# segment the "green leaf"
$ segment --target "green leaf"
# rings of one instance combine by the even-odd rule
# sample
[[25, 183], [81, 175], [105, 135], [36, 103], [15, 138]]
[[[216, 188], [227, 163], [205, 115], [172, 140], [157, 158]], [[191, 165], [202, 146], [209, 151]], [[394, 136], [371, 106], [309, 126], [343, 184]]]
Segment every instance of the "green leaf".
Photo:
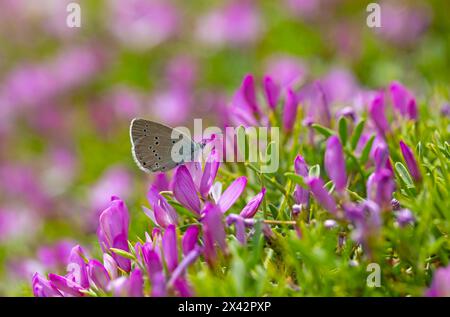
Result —
[[338, 130], [339, 128], [339, 136], [341, 140], [343, 146], [345, 146], [346, 143], [348, 138], [348, 132], [347, 121], [344, 116], [342, 116], [339, 121]]
[[110, 248], [110, 250], [116, 254], [129, 259], [134, 260], [136, 259], [135, 256], [134, 256], [130, 253], [121, 249], [115, 248]]
[[316, 164], [317, 165], [312, 166], [309, 171], [309, 176], [312, 177], [320, 177], [320, 165]]
[[284, 175], [295, 183], [303, 187], [307, 188], [307, 186], [304, 181], [303, 177], [295, 173], [291, 172], [286, 172]]
[[361, 153], [360, 160], [360, 164], [362, 165], [366, 163], [368, 159], [375, 137], [375, 135], [371, 135], [373, 136], [368, 140], [363, 149]]
[[395, 164], [395, 168], [399, 176], [405, 184], [406, 184], [407, 188], [413, 188], [415, 187], [411, 176], [410, 175], [406, 167], [400, 162], [396, 162]]
[[364, 120], [361, 120], [355, 128], [355, 129], [352, 135], [351, 142], [350, 140], [352, 150], [355, 150], [362, 133], [365, 126], [365, 122], [367, 122], [363, 119]]
[[335, 134], [335, 132], [334, 131], [319, 124], [314, 123], [313, 125], [312, 123], [312, 128], [313, 128], [318, 132], [327, 138]]

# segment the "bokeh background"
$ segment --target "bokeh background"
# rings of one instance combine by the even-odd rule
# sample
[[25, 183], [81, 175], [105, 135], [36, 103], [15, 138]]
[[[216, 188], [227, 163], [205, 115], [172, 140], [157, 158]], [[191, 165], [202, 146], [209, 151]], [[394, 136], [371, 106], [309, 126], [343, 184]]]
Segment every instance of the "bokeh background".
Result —
[[[64, 267], [67, 254], [76, 241], [86, 246], [96, 246], [96, 231], [99, 212], [107, 205], [112, 194], [118, 195], [128, 203], [133, 218], [130, 239], [149, 225], [141, 209], [151, 178], [136, 167], [131, 157], [128, 127], [132, 117], [143, 117], [173, 125], [192, 125], [192, 118], [201, 118], [214, 125], [224, 125], [224, 108], [245, 74], [254, 73], [259, 80], [265, 74], [292, 74], [305, 80], [320, 79], [331, 99], [343, 105], [362, 102], [354, 97], [360, 91], [385, 86], [393, 80], [399, 80], [414, 90], [432, 111], [439, 111], [448, 97], [450, 58], [450, 2], [443, 0], [419, 1], [380, 1], [382, 28], [370, 29], [366, 24], [368, 1], [336, 0], [233, 0], [229, 1], [137, 0], [69, 1], [63, 0], [0, 0], [0, 296], [31, 295], [30, 280], [34, 272], [58, 271]], [[68, 28], [66, 7], [69, 2], [79, 3], [81, 7], [81, 28]], [[91, 247], [90, 252], [95, 254], [99, 248]]]

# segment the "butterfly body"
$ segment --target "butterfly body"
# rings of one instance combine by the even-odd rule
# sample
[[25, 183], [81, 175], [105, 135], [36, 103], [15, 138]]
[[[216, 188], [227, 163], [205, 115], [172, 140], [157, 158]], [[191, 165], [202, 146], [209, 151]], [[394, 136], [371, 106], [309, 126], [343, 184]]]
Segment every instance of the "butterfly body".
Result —
[[146, 172], [165, 172], [172, 169], [177, 166], [193, 159], [198, 151], [202, 148], [201, 144], [195, 142], [189, 137], [180, 132], [165, 125], [155, 122], [138, 118], [131, 120], [130, 129], [130, 137], [132, 145], [132, 152], [134, 160], [140, 169]]

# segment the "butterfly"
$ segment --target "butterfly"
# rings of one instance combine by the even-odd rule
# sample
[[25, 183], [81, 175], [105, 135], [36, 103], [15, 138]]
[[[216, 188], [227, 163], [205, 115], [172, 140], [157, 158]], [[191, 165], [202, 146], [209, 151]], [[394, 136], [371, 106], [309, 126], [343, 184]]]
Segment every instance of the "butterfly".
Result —
[[152, 121], [136, 118], [131, 121], [130, 128], [130, 136], [132, 147], [132, 154], [135, 161], [139, 168], [147, 173], [152, 172], [166, 172], [188, 161], [192, 161], [204, 146], [204, 143], [197, 143], [181, 132], [168, 126]]

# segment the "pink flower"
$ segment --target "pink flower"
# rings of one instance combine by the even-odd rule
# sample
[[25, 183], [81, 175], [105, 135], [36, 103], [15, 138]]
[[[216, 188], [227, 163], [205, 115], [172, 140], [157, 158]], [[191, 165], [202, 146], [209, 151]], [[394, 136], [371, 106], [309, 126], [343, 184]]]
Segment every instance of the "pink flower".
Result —
[[337, 191], [341, 192], [345, 189], [347, 181], [346, 166], [344, 154], [342, 144], [337, 136], [333, 135], [334, 136], [330, 136], [327, 142], [324, 161], [325, 168], [328, 175], [333, 182], [337, 190]]
[[319, 203], [320, 205], [334, 215], [337, 211], [337, 207], [336, 203], [334, 199], [328, 192], [324, 187], [324, 183], [323, 182], [320, 178], [316, 177], [309, 177], [306, 182], [310, 188], [310, 190], [313, 194], [315, 198]]
[[417, 105], [415, 97], [401, 84], [398, 82], [393, 82], [390, 86], [390, 91], [394, 107], [400, 114], [412, 120], [416, 120], [418, 115], [417, 111]]
[[87, 265], [87, 270], [90, 282], [98, 288], [103, 290], [106, 291], [110, 280], [110, 278], [109, 274], [107, 270], [102, 263], [97, 260], [93, 259], [90, 259]]
[[290, 88], [288, 88], [286, 94], [284, 107], [283, 112], [283, 126], [286, 132], [291, 132], [294, 127], [294, 125], [296, 122], [297, 115], [298, 101], [297, 97], [293, 90]]
[[145, 50], [153, 47], [165, 41], [174, 35], [177, 31], [180, 17], [175, 7], [166, 1], [158, 0], [130, 0], [125, 3], [119, 0], [109, 1], [111, 18], [112, 22], [110, 24], [112, 33], [125, 45], [129, 48], [137, 50]]
[[[294, 197], [296, 204], [307, 206], [309, 203], [309, 191], [299, 185], [296, 185], [294, 193]], [[308, 175], [308, 167], [304, 159], [301, 155], [297, 155], [294, 162], [294, 166], [296, 174], [302, 176], [304, 180]]]
[[131, 183], [132, 181], [130, 173], [124, 167], [120, 166], [113, 166], [106, 170], [97, 182], [92, 187], [90, 193], [90, 203], [95, 213], [96, 218], [100, 212], [107, 208], [109, 204], [109, 200], [112, 195], [115, 195], [126, 199], [130, 194]]
[[258, 40], [262, 31], [262, 22], [259, 12], [252, 1], [240, 0], [238, 1], [232, 1], [221, 7], [208, 12], [198, 20], [196, 31], [197, 38], [203, 43], [207, 44], [214, 47], [221, 47], [228, 44], [234, 46], [245, 46], [253, 43]]
[[280, 89], [279, 87], [270, 76], [265, 76], [263, 82], [264, 91], [267, 102], [267, 103], [272, 110], [276, 108], [280, 94]]
[[147, 197], [153, 210], [143, 207], [144, 213], [156, 224], [164, 228], [171, 224], [176, 225], [178, 220], [177, 214], [175, 210], [159, 192], [155, 185], [152, 185], [147, 193]]
[[390, 126], [385, 114], [384, 97], [383, 93], [381, 91], [372, 101], [369, 107], [369, 114], [377, 129], [380, 134], [383, 135], [390, 131]]
[[209, 264], [213, 264], [217, 256], [217, 252], [216, 248], [218, 248], [224, 252], [227, 248], [225, 238], [226, 236], [222, 216], [223, 214], [218, 207], [210, 203], [208, 203], [203, 211], [204, 216], [202, 220], [203, 230], [204, 255]]
[[430, 286], [424, 295], [431, 297], [450, 297], [450, 266], [446, 267], [442, 267], [437, 269], [434, 274], [432, 282]]
[[122, 270], [129, 272], [131, 268], [131, 261], [110, 251], [110, 248], [114, 248], [121, 249], [128, 252], [129, 251], [128, 240], [129, 214], [125, 203], [117, 197], [112, 197], [110, 206], [101, 213], [99, 222], [98, 235], [99, 240], [102, 250], [107, 253], [111, 252], [112, 256]]
[[366, 187], [367, 191], [367, 198], [375, 202], [384, 210], [391, 210], [391, 202], [394, 190], [395, 190], [395, 183], [392, 172], [386, 168], [382, 168], [377, 170], [372, 174], [368, 178]]
[[419, 166], [417, 162], [411, 149], [401, 140], [400, 143], [401, 152], [404, 159], [409, 172], [414, 180], [417, 182], [421, 181], [422, 177]]
[[251, 218], [255, 215], [258, 210], [258, 209], [264, 198], [266, 190], [265, 188], [262, 188], [261, 192], [256, 195], [256, 196], [252, 198], [242, 210], [240, 214], [241, 217], [246, 218]]
[[[188, 165], [190, 169], [183, 165], [177, 168], [174, 175], [173, 190], [175, 198], [183, 205], [190, 210], [200, 215], [202, 207], [199, 197], [199, 193], [204, 199], [208, 198], [208, 194], [210, 193], [219, 165], [218, 157], [215, 150], [213, 150], [206, 162], [203, 172], [200, 166], [195, 162]], [[230, 185], [220, 197], [217, 202], [218, 206], [222, 212], [226, 212], [235, 202], [241, 195], [246, 185], [247, 181], [246, 177], [239, 177]]]
[[41, 274], [35, 273], [32, 279], [32, 283], [33, 293], [35, 297], [62, 297], [62, 295], [60, 291], [51, 283], [40, 275]]
[[264, 73], [272, 79], [274, 83], [280, 87], [280, 89], [284, 90], [288, 87], [295, 87], [304, 81], [307, 73], [306, 68], [302, 62], [294, 57], [286, 56], [273, 56], [267, 60], [265, 69]]

